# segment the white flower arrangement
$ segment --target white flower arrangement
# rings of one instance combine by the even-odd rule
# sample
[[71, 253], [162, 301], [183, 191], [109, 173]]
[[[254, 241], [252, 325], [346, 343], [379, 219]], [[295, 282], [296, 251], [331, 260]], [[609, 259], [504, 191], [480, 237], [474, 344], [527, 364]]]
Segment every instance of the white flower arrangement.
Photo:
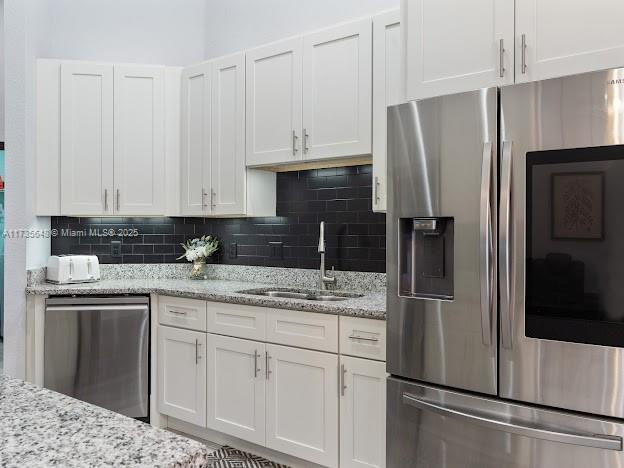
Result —
[[185, 243], [181, 244], [185, 252], [185, 253], [178, 258], [179, 259], [185, 258], [189, 262], [201, 261], [213, 255], [219, 249], [219, 240], [210, 236], [201, 236], [203, 237], [189, 240]]

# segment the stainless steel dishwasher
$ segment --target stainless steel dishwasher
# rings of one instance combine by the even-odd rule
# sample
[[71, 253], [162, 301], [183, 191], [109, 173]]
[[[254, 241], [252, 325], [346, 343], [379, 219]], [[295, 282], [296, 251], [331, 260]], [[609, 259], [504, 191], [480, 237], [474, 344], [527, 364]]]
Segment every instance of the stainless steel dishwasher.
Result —
[[113, 296], [107, 297], [86, 296], [82, 297], [59, 297], [46, 299], [44, 339], [44, 387], [137, 419], [147, 420], [149, 416], [149, 298], [144, 296]]

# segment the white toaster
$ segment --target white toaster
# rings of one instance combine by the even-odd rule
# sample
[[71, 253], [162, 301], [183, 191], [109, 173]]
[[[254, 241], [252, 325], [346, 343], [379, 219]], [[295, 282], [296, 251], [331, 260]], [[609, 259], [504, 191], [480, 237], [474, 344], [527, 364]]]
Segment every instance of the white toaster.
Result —
[[100, 271], [99, 262], [97, 256], [91, 255], [54, 255], [49, 257], [47, 264], [46, 280], [51, 283], [62, 284], [92, 282], [100, 280]]

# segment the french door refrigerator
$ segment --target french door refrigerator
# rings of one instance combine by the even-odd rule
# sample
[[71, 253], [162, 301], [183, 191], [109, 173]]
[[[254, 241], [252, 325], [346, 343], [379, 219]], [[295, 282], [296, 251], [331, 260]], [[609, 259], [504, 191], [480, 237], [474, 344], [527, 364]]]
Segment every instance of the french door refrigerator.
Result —
[[387, 467], [451, 468], [624, 467], [622, 440], [624, 436], [624, 68], [500, 88], [494, 88], [406, 103], [388, 109], [388, 213], [387, 217], [388, 349]]

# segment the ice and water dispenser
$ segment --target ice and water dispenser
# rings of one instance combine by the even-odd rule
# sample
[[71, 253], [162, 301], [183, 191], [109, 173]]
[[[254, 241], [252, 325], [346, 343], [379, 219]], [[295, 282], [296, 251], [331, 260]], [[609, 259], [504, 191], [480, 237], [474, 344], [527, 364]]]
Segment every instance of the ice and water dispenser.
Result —
[[399, 218], [399, 296], [410, 298], [452, 300], [454, 296], [453, 279], [454, 221], [453, 217], [438, 217], [436, 218]]

